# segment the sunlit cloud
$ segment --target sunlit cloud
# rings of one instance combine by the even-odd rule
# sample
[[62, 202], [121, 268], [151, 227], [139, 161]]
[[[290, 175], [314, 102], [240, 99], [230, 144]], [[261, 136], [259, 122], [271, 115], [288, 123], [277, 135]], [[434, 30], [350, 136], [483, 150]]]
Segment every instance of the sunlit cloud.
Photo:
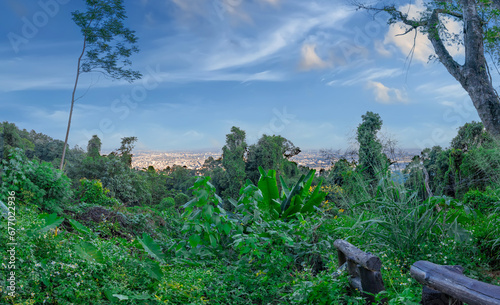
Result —
[[406, 92], [402, 90], [394, 88], [390, 88], [379, 82], [373, 81], [369, 81], [367, 84], [367, 88], [372, 90], [375, 96], [375, 100], [380, 103], [385, 104], [404, 103], [408, 103], [408, 98]]
[[317, 26], [324, 26], [330, 24], [335, 27], [335, 21], [339, 22], [349, 16], [349, 13], [342, 9], [334, 9], [326, 12], [319, 16], [313, 17], [307, 16], [293, 17], [288, 19], [282, 24], [276, 28], [262, 34], [254, 38], [241, 38], [236, 46], [232, 40], [222, 40], [216, 48], [210, 54], [207, 58], [204, 69], [209, 70], [215, 70], [245, 66], [251, 64], [256, 64], [267, 59], [275, 55], [286, 47], [295, 45], [299, 40], [304, 39], [307, 33]]
[[316, 46], [317, 45], [305, 44], [304, 44], [301, 49], [301, 56], [302, 56], [300, 64], [300, 69], [302, 70], [323, 69], [328, 67], [332, 65], [319, 57], [315, 50]]

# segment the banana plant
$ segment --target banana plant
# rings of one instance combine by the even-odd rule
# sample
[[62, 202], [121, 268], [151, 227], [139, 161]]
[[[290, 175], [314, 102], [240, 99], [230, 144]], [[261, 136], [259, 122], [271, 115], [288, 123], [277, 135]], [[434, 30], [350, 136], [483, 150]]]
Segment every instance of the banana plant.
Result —
[[320, 191], [322, 182], [322, 179], [311, 194], [310, 190], [314, 178], [315, 170], [310, 170], [307, 175], [302, 175], [293, 187], [289, 187], [280, 175], [282, 193], [280, 197], [276, 177], [276, 171], [270, 170], [266, 173], [262, 167], [258, 167], [261, 174], [258, 184], [258, 188], [262, 193], [262, 201], [259, 206], [263, 211], [263, 215], [268, 215], [272, 219], [289, 219], [297, 217], [297, 213], [306, 214], [312, 213], [315, 209], [325, 198], [328, 193]]

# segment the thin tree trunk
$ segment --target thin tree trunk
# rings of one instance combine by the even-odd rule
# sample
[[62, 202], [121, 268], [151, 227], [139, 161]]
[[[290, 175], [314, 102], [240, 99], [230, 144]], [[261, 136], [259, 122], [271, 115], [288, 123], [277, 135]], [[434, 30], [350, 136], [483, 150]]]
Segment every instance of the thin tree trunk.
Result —
[[81, 60], [84, 54], [86, 46], [86, 37], [84, 37], [84, 41], [82, 50], [81, 54], [78, 59], [77, 70], [75, 82], [73, 91], [72, 93], [72, 97], [70, 110], [68, 123], [63, 150], [60, 166], [59, 170], [63, 170], [63, 168], [68, 140], [70, 129], [75, 99], [75, 95], [78, 83], [80, 72], [80, 70]]

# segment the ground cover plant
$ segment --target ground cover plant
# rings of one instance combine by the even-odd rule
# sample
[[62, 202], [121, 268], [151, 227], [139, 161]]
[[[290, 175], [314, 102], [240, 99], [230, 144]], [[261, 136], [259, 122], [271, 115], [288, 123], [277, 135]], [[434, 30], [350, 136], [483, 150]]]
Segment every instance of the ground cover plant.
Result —
[[[498, 271], [500, 267], [500, 189], [494, 178], [487, 183], [476, 178], [483, 174], [481, 166], [473, 173], [461, 171], [461, 181], [475, 181], [467, 191], [463, 189], [451, 196], [440, 183], [456, 182], [458, 164], [454, 173], [444, 167], [455, 178], [444, 181], [432, 174], [439, 159], [424, 152], [422, 166], [427, 168], [431, 181], [425, 185], [424, 175], [417, 175], [417, 163], [410, 164], [401, 179], [383, 163], [380, 148], [372, 137], [366, 144], [377, 148], [377, 164], [370, 164], [368, 157], [361, 166], [345, 161], [323, 173], [302, 169], [290, 176], [281, 167], [281, 176], [275, 169], [258, 167], [258, 181], [243, 180], [236, 197], [227, 197], [228, 192], [220, 193], [214, 167], [201, 176], [195, 176], [182, 169], [159, 172], [153, 169], [133, 170], [119, 154], [107, 156], [94, 152], [68, 165], [67, 172], [58, 171], [51, 163], [30, 159], [22, 148], [9, 148], [2, 162], [0, 249], [3, 254], [0, 291], [2, 302], [11, 304], [365, 304], [359, 292], [350, 289], [346, 272], [339, 268], [333, 242], [340, 237], [382, 259], [382, 274], [386, 289], [377, 298], [387, 298], [389, 304], [419, 304], [422, 287], [409, 275], [409, 268], [416, 260], [425, 260], [444, 265], [462, 265], [468, 277], [499, 285]], [[15, 205], [16, 271], [16, 296], [8, 295], [9, 260], [8, 207]], [[475, 164], [493, 161], [497, 153], [488, 153], [484, 160], [470, 148]], [[274, 159], [288, 161], [281, 150]], [[131, 181], [138, 181], [141, 186], [136, 189]], [[441, 158], [447, 155], [440, 150]]]

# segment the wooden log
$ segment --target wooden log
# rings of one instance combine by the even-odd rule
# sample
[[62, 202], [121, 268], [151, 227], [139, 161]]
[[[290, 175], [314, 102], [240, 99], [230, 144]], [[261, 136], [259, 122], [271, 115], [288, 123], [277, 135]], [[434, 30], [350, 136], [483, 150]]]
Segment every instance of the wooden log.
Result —
[[359, 291], [362, 291], [362, 287], [361, 280], [359, 277], [352, 277], [350, 278], [349, 279], [349, 283], [351, 287]]
[[[361, 292], [362, 296], [370, 302], [367, 304], [372, 304], [375, 300], [375, 295], [385, 290], [383, 282], [381, 273], [378, 271], [374, 271], [368, 270], [364, 268], [359, 268], [360, 275], [361, 281], [361, 288], [362, 286]], [[386, 303], [388, 299], [384, 299], [379, 303]]]
[[347, 263], [347, 259], [345, 254], [340, 250], [337, 251], [338, 257], [338, 263], [339, 267]]
[[[346, 241], [338, 239], [334, 243], [334, 245], [339, 251], [343, 253], [344, 257], [343, 258], [345, 263], [346, 256], [351, 259], [358, 264], [365, 268], [369, 270], [376, 271], [380, 271], [381, 266], [382, 264], [379, 258], [371, 253], [362, 251]], [[341, 265], [340, 259], [341, 255], [339, 252], [339, 265]]]
[[451, 297], [464, 302], [470, 305], [500, 305], [500, 287], [482, 282], [469, 278], [458, 272], [457, 267], [449, 266], [442, 266], [426, 261], [418, 261], [411, 266], [410, 273], [418, 282], [431, 288], [439, 291]]
[[448, 304], [457, 305], [463, 305], [463, 303], [439, 291], [433, 289], [427, 286], [423, 286], [421, 304], [424, 305], [450, 305]]
[[359, 265], [354, 261], [349, 258], [347, 260], [347, 268], [348, 274], [352, 277], [359, 277]]
[[[436, 290], [424, 285], [422, 291], [422, 296], [421, 305], [446, 305], [450, 304], [457, 305], [463, 305], [462, 302], [440, 291]], [[460, 266], [455, 266], [443, 265], [442, 267], [447, 269], [458, 274], [463, 274], [464, 269]]]

